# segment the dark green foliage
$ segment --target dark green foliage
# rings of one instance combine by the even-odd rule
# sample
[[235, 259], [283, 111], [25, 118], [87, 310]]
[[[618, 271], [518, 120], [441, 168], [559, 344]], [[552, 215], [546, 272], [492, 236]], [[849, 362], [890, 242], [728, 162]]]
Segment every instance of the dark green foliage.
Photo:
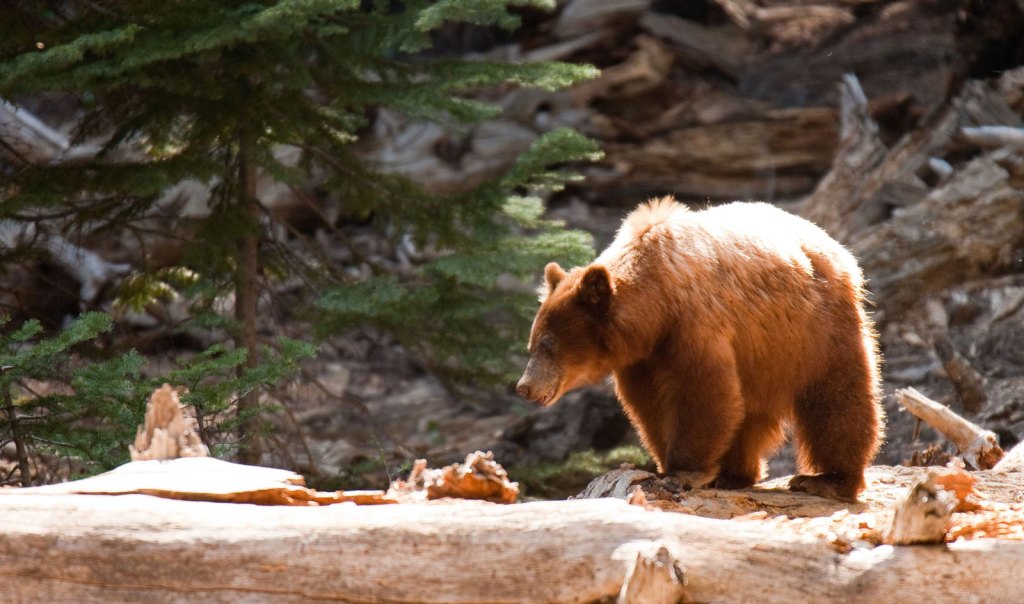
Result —
[[70, 354], [72, 347], [90, 341], [111, 329], [111, 317], [101, 313], [85, 313], [58, 335], [48, 338], [39, 338], [42, 329], [38, 322], [30, 321], [0, 339], [0, 384], [5, 412], [0, 421], [0, 440], [5, 444], [14, 440], [18, 447], [74, 457], [99, 468], [113, 467], [127, 458], [127, 448], [144, 413], [146, 386], [138, 377], [144, 359], [133, 352], [84, 366], [72, 364]]
[[[173, 291], [192, 301], [194, 322], [221, 329], [236, 345], [211, 348], [167, 380], [186, 384], [205, 418], [220, 418], [230, 396], [279, 379], [309, 350], [284, 341], [255, 368], [239, 349], [257, 349], [237, 317], [217, 316], [215, 302], [232, 291], [240, 308], [256, 302], [240, 288], [246, 277], [263, 285], [280, 276], [300, 275], [306, 284], [304, 308], [289, 309], [294, 315], [316, 320], [319, 333], [325, 336], [362, 324], [388, 331], [452, 379], [502, 379], [509, 374], [510, 354], [522, 345], [534, 301], [528, 286], [549, 259], [575, 265], [591, 255], [590, 238], [542, 219], [538, 191], [558, 189], [571, 176], [560, 167], [599, 155], [594, 143], [566, 129], [545, 133], [504, 176], [457, 195], [432, 195], [404, 177], [383, 173], [359, 159], [349, 148], [368, 124], [368, 112], [379, 106], [453, 127], [494, 117], [500, 109], [473, 97], [481, 89], [509, 84], [556, 89], [596, 75], [594, 68], [560, 63], [520, 64], [452, 60], [430, 54], [433, 34], [444, 22], [515, 28], [520, 19], [508, 6], [554, 7], [552, 0], [361, 1], [355, 0], [207, 0], [88, 2], [45, 1], [0, 3], [0, 101], [59, 92], [75, 100], [78, 118], [73, 141], [99, 146], [98, 155], [36, 165], [13, 156], [12, 168], [0, 177], [0, 220], [35, 223], [42, 230], [80, 237], [117, 236], [130, 230], [149, 247], [178, 244], [177, 233], [194, 234], [173, 265], [154, 266], [147, 261], [119, 287], [120, 303], [134, 309]], [[324, 261], [312, 238], [269, 245], [267, 223], [277, 220], [252, 197], [256, 175], [299, 187], [315, 179], [324, 197], [317, 203], [333, 204], [346, 219], [366, 221], [393, 244], [405, 239], [434, 252], [405, 272], [356, 258], [371, 275], [359, 278]], [[186, 216], [159, 198], [169, 188], [188, 179], [209, 187], [204, 211]], [[131, 366], [97, 366], [89, 384], [103, 385], [101, 377]], [[243, 253], [257, 237], [263, 241], [255, 264]], [[283, 148], [299, 150], [296, 161], [281, 161], [274, 152]], [[113, 408], [97, 408], [104, 418], [132, 419]], [[137, 397], [120, 384], [116, 396]]]
[[[327, 271], [286, 265], [284, 271], [303, 271], [328, 292], [320, 306], [329, 312], [319, 331], [325, 334], [364, 322], [384, 327], [443, 367], [463, 363], [467, 376], [481, 369], [493, 378], [509, 346], [500, 336], [521, 335], [528, 298], [495, 287], [498, 275], [532, 279], [548, 259], [576, 263], [589, 256], [588, 239], [539, 219], [540, 205], [521, 198], [535, 188], [559, 188], [568, 175], [548, 167], [597, 156], [595, 144], [566, 129], [545, 134], [503, 178], [455, 196], [430, 195], [409, 180], [379, 172], [359, 161], [347, 148], [365, 124], [365, 108], [384, 105], [410, 116], [454, 124], [491, 118], [499, 108], [465, 96], [479, 88], [508, 84], [556, 89], [596, 74], [593, 68], [560, 63], [508, 64], [427, 57], [432, 31], [448, 21], [513, 28], [519, 23], [509, 4], [554, 8], [551, 0], [488, 0], [394, 3], [323, 0], [161, 2], [138, 0], [107, 5], [47, 3], [26, 10], [21, 3], [0, 6], [0, 97], [10, 98], [57, 90], [78, 94], [83, 114], [76, 138], [98, 140], [109, 153], [70, 165], [26, 166], [7, 180], [0, 218], [56, 209], [81, 228], [115, 227], [146, 216], [162, 191], [187, 177], [211, 183], [211, 217], [201, 221], [195, 244], [187, 250], [185, 265], [200, 277], [195, 288], [185, 290], [207, 302], [234, 285], [236, 243], [256, 229], [242, 206], [238, 168], [243, 159], [284, 182], [301, 183], [315, 170], [333, 199], [350, 215], [372, 217], [377, 226], [443, 250], [443, 259], [417, 268], [413, 277], [378, 273], [370, 282], [353, 283]], [[304, 151], [297, 165], [282, 165], [271, 152], [280, 145], [296, 145]], [[131, 293], [153, 292], [154, 280], [140, 274]], [[275, 266], [274, 249], [264, 249], [263, 267]], [[24, 22], [33, 23], [33, 35], [27, 35]]]
[[[373, 324], [388, 331], [431, 362], [433, 369], [449, 377], [497, 381], [511, 379], [514, 368], [509, 362], [521, 348], [536, 304], [536, 295], [527, 288], [514, 286], [533, 279], [546, 262], [554, 260], [570, 266], [585, 262], [591, 254], [591, 238], [582, 232], [557, 230], [558, 224], [541, 219], [542, 206], [538, 198], [510, 196], [506, 189], [560, 185], [560, 176], [543, 169], [557, 159], [584, 159], [597, 153], [592, 143], [571, 131], [558, 130], [541, 137], [506, 175], [501, 183], [477, 192], [483, 200], [501, 204], [472, 224], [483, 233], [477, 237], [467, 230], [452, 235], [449, 253], [418, 267], [414, 275], [403, 280], [388, 273], [359, 283], [331, 289], [319, 303], [325, 314], [319, 325], [323, 333], [336, 332], [355, 325]], [[512, 283], [502, 288], [496, 286], [502, 276], [513, 277]]]
[[240, 397], [262, 386], [273, 386], [298, 371], [298, 363], [301, 359], [313, 357], [316, 353], [316, 346], [281, 337], [274, 348], [266, 346], [261, 349], [260, 363], [254, 366], [243, 366], [247, 353], [245, 349], [230, 349], [223, 345], [216, 345], [190, 359], [179, 359], [180, 368], [152, 382], [163, 380], [188, 390], [181, 397], [182, 402], [195, 407], [200, 427], [200, 435], [215, 456], [221, 456], [234, 451], [240, 445], [231, 434], [253, 416], [272, 409], [269, 405], [232, 412]]

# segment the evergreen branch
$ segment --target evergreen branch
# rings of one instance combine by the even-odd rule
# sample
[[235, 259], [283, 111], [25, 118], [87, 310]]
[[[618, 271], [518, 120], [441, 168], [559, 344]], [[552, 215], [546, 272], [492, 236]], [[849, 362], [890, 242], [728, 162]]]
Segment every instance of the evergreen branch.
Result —
[[507, 6], [533, 6], [549, 11], [555, 9], [555, 2], [551, 0], [440, 0], [420, 11], [415, 24], [420, 31], [432, 31], [446, 22], [461, 22], [484, 26], [493, 25], [506, 30], [513, 30], [519, 27], [521, 20], [518, 16], [507, 12]]
[[16, 84], [20, 81], [28, 80], [40, 74], [55, 73], [70, 70], [77, 64], [81, 63], [90, 53], [102, 54], [133, 42], [144, 29], [136, 25], [129, 25], [122, 28], [95, 33], [84, 34], [65, 44], [53, 46], [42, 52], [30, 52], [22, 54], [6, 64], [0, 64], [0, 94], [7, 94], [16, 89]]

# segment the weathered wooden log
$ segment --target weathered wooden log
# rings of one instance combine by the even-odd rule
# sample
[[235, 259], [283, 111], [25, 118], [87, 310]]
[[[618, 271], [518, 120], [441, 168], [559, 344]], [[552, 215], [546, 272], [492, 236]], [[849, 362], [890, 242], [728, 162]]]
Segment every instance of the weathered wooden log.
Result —
[[[860, 495], [859, 502], [851, 504], [789, 491], [787, 486], [790, 477], [781, 477], [765, 481], [750, 489], [732, 490], [706, 489], [683, 490], [673, 489], [667, 481], [649, 472], [628, 468], [614, 470], [593, 480], [576, 498], [580, 499], [611, 497], [625, 500], [636, 499], [648, 505], [662, 510], [722, 519], [736, 518], [755, 513], [796, 518], [815, 518], [826, 517], [843, 511], [878, 514], [887, 519], [904, 499], [907, 492], [926, 475], [921, 467], [873, 466], [866, 470], [867, 489]], [[1017, 501], [1016, 492], [1022, 480], [1017, 466], [1007, 466], [1006, 472], [973, 472], [979, 488], [990, 501], [1009, 504]]]
[[650, 6], [652, 0], [573, 0], [566, 3], [554, 26], [554, 32], [558, 37], [562, 38], [586, 34], [600, 28], [605, 28], [618, 22], [634, 20]]
[[879, 128], [868, 112], [868, 101], [857, 77], [852, 74], [845, 74], [840, 85], [840, 140], [831, 169], [804, 202], [804, 216], [834, 235], [841, 236], [845, 226], [860, 209], [864, 202], [858, 194], [864, 178], [882, 162], [888, 150], [879, 137]]
[[994, 472], [1019, 473], [1024, 472], [1024, 442], [1021, 442], [1008, 451], [998, 463], [993, 468]]
[[753, 51], [752, 46], [746, 38], [729, 26], [721, 26], [716, 28], [706, 27], [689, 20], [667, 14], [647, 13], [640, 20], [640, 26], [650, 33], [670, 41], [676, 46], [676, 52], [683, 63], [697, 68], [709, 67], [732, 78], [738, 78], [746, 61]]
[[26, 164], [60, 162], [69, 162], [93, 159], [100, 151], [99, 147], [91, 145], [72, 145], [66, 136], [48, 125], [27, 110], [0, 99], [0, 156], [4, 156], [18, 163]]
[[956, 391], [964, 412], [968, 414], [975, 414], [983, 410], [988, 403], [988, 399], [985, 387], [985, 379], [957, 349], [946, 332], [942, 331], [933, 335], [932, 340], [933, 348], [942, 365], [945, 372]]
[[[980, 597], [987, 602], [1015, 602], [1019, 596], [1019, 576], [1024, 570], [1024, 542], [977, 540], [925, 547], [856, 547], [843, 555], [818, 536], [750, 520], [723, 521], [649, 510], [610, 499], [532, 503], [508, 506], [473, 501], [366, 507], [345, 504], [318, 508], [270, 507], [166, 500], [139, 495], [111, 496], [6, 493], [0, 496], [0, 598], [6, 601], [33, 600], [91, 602], [130, 601], [174, 601], [186, 594], [212, 602], [268, 598], [283, 602], [325, 599], [367, 602], [578, 602], [616, 596], [638, 554], [663, 545], [686, 576], [686, 597], [699, 601], [744, 602], [877, 602], [897, 593], [903, 598], [933, 601], [962, 601]], [[957, 568], [936, 582], [934, 568]]]
[[674, 58], [668, 47], [656, 38], [642, 35], [636, 38], [637, 49], [623, 62], [603, 70], [600, 77], [577, 85], [570, 92], [571, 98], [581, 105], [599, 98], [611, 96], [626, 97], [634, 96], [655, 89], [664, 82], [673, 63]]
[[732, 197], [766, 199], [775, 194], [787, 196], [809, 190], [817, 179], [817, 175], [825, 171], [835, 148], [835, 110], [820, 107], [772, 110], [709, 124], [698, 124], [650, 134], [643, 145], [614, 141], [602, 145], [614, 167], [612, 172], [605, 174], [595, 170], [586, 171], [596, 187], [641, 186], [649, 190], [675, 191], [681, 198], [699, 199]]

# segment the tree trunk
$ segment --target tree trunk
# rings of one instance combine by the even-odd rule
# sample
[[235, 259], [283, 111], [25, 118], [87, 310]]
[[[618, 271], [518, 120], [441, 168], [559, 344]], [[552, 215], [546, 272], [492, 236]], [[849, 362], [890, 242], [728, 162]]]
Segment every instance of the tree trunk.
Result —
[[4, 396], [4, 409], [8, 417], [11, 429], [11, 435], [14, 445], [18, 464], [20, 484], [24, 487], [32, 485], [31, 470], [29, 463], [26, 443], [24, 437], [21, 432], [20, 421], [15, 407], [9, 391], [5, 389]]
[[[259, 353], [257, 329], [259, 254], [258, 255], [260, 209], [256, 197], [257, 173], [251, 155], [252, 142], [248, 134], [241, 134], [239, 140], [238, 177], [238, 211], [245, 213], [246, 228], [238, 243], [235, 282], [235, 317], [238, 322], [235, 343], [237, 347], [246, 349], [248, 353], [244, 366], [238, 368], [241, 373], [259, 363]], [[249, 416], [241, 424], [239, 437], [241, 445], [238, 458], [242, 463], [259, 464], [261, 457], [261, 445], [260, 441], [261, 421], [258, 413], [259, 391], [254, 389], [240, 397], [238, 404], [238, 414]]]

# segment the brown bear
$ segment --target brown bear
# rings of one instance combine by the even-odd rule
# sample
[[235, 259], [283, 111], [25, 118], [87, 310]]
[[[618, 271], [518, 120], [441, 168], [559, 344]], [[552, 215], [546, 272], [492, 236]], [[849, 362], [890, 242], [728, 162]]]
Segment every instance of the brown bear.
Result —
[[676, 475], [687, 487], [748, 488], [764, 476], [763, 459], [781, 444], [788, 424], [796, 437], [800, 474], [790, 481], [790, 489], [837, 499], [854, 500], [865, 485], [864, 471], [879, 447], [881, 420], [876, 334], [864, 309], [863, 276], [852, 254], [814, 224], [767, 204], [737, 202], [695, 212], [667, 197], [644, 204], [626, 218], [612, 244], [590, 265], [566, 272], [554, 262], [546, 266], [540, 303], [527, 347], [531, 357], [516, 390], [520, 396], [549, 406], [571, 389], [613, 377], [617, 395], [661, 473]]

